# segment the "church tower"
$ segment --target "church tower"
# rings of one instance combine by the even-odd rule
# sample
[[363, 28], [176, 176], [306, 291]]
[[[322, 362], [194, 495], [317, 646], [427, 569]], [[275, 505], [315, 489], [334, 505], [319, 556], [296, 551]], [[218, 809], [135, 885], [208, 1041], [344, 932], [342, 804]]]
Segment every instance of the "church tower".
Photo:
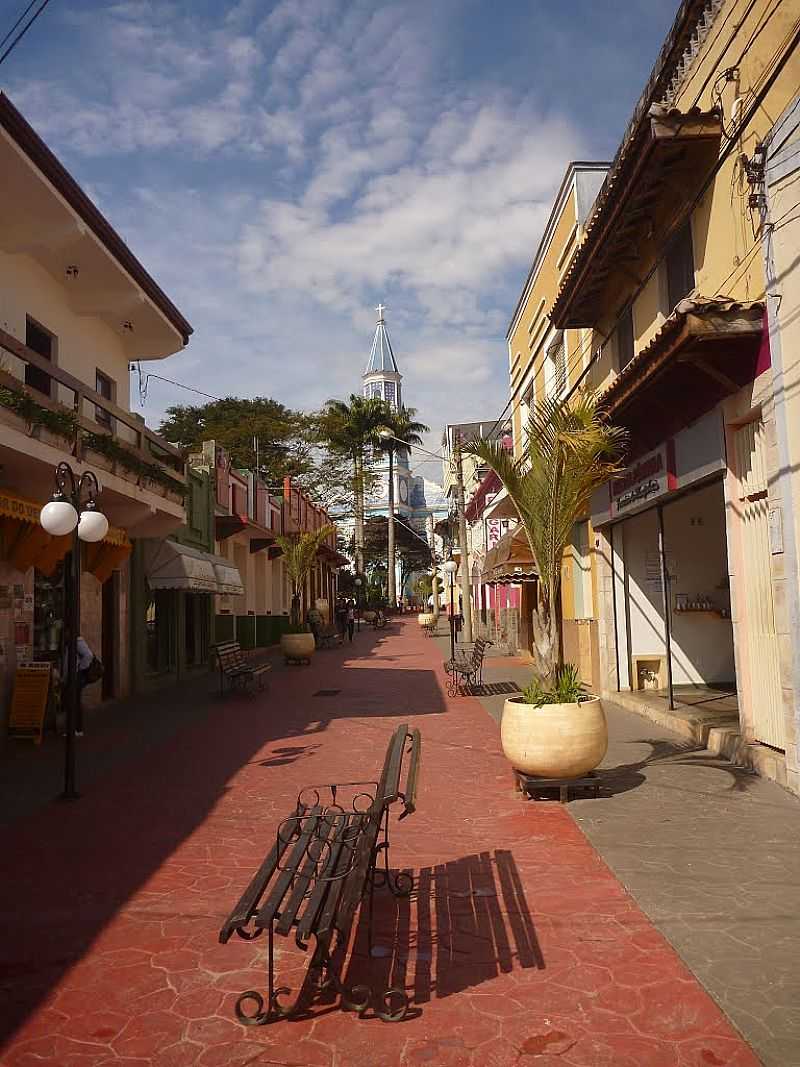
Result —
[[384, 315], [385, 305], [379, 304], [377, 308], [378, 318], [369, 359], [363, 374], [363, 394], [366, 398], [375, 397], [384, 401], [397, 411], [402, 405], [401, 384], [402, 376], [399, 372], [386, 327]]
[[[365, 398], [375, 397], [384, 401], [397, 411], [402, 405], [402, 380], [389, 337], [384, 316], [385, 306], [380, 303], [377, 308], [378, 318], [369, 358], [362, 376], [363, 382], [362, 392]], [[411, 499], [415, 481], [409, 468], [409, 451], [399, 446], [395, 455], [394, 469], [396, 514], [408, 518], [413, 510]], [[386, 514], [388, 499], [388, 466], [381, 462], [376, 469], [380, 483], [373, 499], [367, 502], [366, 514]]]

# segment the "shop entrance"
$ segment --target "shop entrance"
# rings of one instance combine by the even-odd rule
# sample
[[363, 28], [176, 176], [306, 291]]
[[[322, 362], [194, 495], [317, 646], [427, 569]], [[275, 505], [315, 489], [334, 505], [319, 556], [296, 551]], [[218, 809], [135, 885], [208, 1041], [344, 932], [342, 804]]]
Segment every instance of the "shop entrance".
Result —
[[[617, 624], [620, 655], [620, 687], [667, 698], [670, 669], [676, 703], [702, 705], [705, 712], [737, 713], [733, 630], [731, 618], [723, 484], [720, 480], [688, 491], [668, 503], [625, 520], [614, 528], [615, 555], [621, 556], [624, 588], [617, 591]], [[666, 606], [661, 562], [660, 535], [663, 539], [666, 567]], [[665, 622], [669, 621], [669, 649]]]
[[111, 699], [117, 695], [117, 684], [116, 669], [118, 661], [118, 652], [117, 645], [119, 625], [119, 573], [114, 571], [102, 586], [102, 642], [101, 657], [104, 668], [102, 679], [102, 700]]

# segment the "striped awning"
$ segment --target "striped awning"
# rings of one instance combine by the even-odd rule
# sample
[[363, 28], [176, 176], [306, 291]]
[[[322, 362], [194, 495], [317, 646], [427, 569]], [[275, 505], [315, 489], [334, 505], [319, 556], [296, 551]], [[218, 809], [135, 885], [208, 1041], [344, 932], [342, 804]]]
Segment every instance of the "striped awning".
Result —
[[231, 596], [243, 596], [244, 590], [238, 569], [223, 557], [170, 540], [165, 540], [148, 545], [145, 557], [145, 572], [150, 589], [173, 589]]

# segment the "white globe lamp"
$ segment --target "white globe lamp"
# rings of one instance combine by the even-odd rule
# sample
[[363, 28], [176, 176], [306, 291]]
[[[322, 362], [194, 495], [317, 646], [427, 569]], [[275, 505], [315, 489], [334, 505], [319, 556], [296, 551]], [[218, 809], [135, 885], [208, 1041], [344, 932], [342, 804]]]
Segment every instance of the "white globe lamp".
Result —
[[443, 570], [447, 573], [451, 575], [457, 571], [458, 567], [458, 563], [454, 560], [450, 559], [443, 564]]
[[63, 536], [72, 532], [78, 523], [79, 519], [78, 513], [69, 501], [62, 499], [54, 499], [44, 505], [40, 513], [40, 521], [43, 528], [50, 534], [54, 536]]
[[109, 524], [105, 516], [100, 512], [92, 508], [88, 508], [81, 513], [78, 525], [78, 536], [82, 541], [92, 543], [102, 541], [108, 532]]

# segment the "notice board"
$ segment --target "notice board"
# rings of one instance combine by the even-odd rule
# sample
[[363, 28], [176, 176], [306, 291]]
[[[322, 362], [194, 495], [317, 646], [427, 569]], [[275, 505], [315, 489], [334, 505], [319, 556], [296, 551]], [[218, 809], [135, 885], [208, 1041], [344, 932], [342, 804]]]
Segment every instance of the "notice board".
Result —
[[18, 667], [16, 671], [13, 695], [9, 723], [9, 731], [12, 736], [32, 739], [37, 745], [41, 742], [44, 718], [47, 706], [51, 679], [51, 663], [27, 663]]

